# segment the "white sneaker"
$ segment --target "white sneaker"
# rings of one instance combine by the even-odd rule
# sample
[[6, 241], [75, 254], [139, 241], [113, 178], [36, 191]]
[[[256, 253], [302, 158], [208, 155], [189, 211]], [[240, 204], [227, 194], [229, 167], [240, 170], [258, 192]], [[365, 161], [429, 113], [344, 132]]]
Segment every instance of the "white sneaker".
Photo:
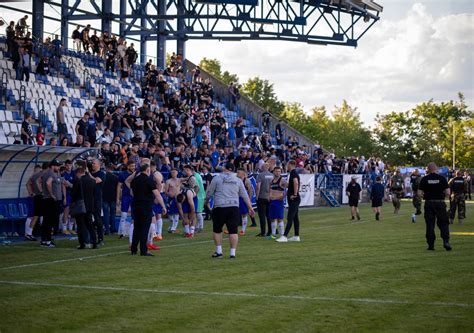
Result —
[[288, 241], [287, 237], [283, 236], [279, 237], [277, 240], [276, 238], [276, 242], [288, 242]]
[[290, 238], [289, 237], [288, 241], [296, 242], [300, 242], [300, 237], [298, 236], [294, 236]]

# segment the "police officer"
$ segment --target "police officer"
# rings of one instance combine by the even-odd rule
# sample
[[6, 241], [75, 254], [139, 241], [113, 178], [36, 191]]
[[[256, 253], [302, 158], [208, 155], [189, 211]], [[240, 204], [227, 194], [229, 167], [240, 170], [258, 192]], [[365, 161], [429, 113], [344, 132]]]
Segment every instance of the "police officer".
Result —
[[212, 213], [213, 227], [213, 236], [216, 247], [216, 252], [211, 256], [214, 258], [222, 258], [222, 236], [223, 226], [226, 225], [229, 233], [230, 247], [230, 258], [234, 259], [236, 254], [236, 250], [238, 242], [238, 225], [240, 221], [239, 200], [241, 196], [248, 208], [250, 217], [255, 215], [249, 196], [242, 181], [233, 172], [235, 166], [231, 163], [226, 163], [224, 171], [213, 178], [207, 190], [205, 203], [208, 203], [211, 197], [214, 197], [214, 205]]
[[412, 203], [416, 210], [415, 215], [420, 215], [421, 213], [422, 198], [418, 194], [419, 183], [420, 183], [422, 177], [421, 176], [418, 169], [415, 169], [415, 170], [410, 177], [410, 180], [413, 194]]
[[459, 224], [462, 224], [462, 221], [465, 217], [465, 212], [466, 208], [465, 203], [465, 193], [467, 192], [467, 188], [468, 184], [458, 169], [455, 173], [455, 177], [450, 180], [448, 184], [451, 191], [450, 200], [449, 219], [449, 223], [453, 224], [457, 207], [458, 212], [458, 220]]
[[149, 164], [144, 163], [139, 167], [140, 174], [135, 177], [131, 182], [130, 186], [133, 196], [132, 205], [132, 209], [134, 212], [134, 225], [131, 249], [131, 254], [133, 255], [137, 254], [138, 248], [138, 244], [140, 244], [140, 256], [154, 256], [147, 251], [147, 240], [153, 213], [153, 203], [158, 200], [160, 194], [153, 179], [149, 176], [151, 172]]
[[427, 167], [427, 175], [422, 178], [420, 182], [418, 192], [425, 199], [424, 214], [426, 226], [426, 238], [428, 245], [428, 250], [433, 251], [436, 237], [434, 229], [436, 223], [440, 230], [443, 241], [444, 248], [448, 251], [451, 251], [452, 247], [449, 243], [449, 223], [446, 208], [445, 198], [449, 196], [450, 192], [447, 180], [442, 176], [437, 173], [438, 169], [434, 162], [430, 162]]
[[394, 214], [398, 214], [401, 206], [401, 201], [399, 200], [403, 197], [404, 185], [404, 181], [399, 169], [397, 169], [394, 176], [393, 175], [390, 181], [390, 187], [392, 195], [392, 201], [394, 208]]

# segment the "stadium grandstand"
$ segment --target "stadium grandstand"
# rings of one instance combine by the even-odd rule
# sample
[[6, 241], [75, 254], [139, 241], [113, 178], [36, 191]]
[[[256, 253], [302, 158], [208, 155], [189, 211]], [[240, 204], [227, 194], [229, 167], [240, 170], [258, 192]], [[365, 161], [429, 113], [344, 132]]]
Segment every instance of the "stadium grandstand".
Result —
[[[104, 167], [109, 164], [114, 172], [122, 172], [130, 160], [139, 164], [142, 157], [150, 157], [155, 160], [166, 181], [172, 168], [177, 168], [181, 177], [183, 165], [190, 164], [199, 172], [204, 167], [214, 173], [228, 161], [244, 168], [251, 176], [259, 171], [263, 163], [267, 162], [284, 167], [289, 159], [296, 159], [301, 172], [320, 173], [315, 182], [326, 205], [337, 206], [341, 196], [342, 177], [331, 177], [334, 161], [334, 173], [341, 174], [351, 164], [347, 160], [336, 161], [334, 156], [246, 98], [236, 99], [238, 93], [185, 59], [185, 40], [177, 38], [177, 53], [172, 54], [167, 64], [163, 62], [166, 40], [158, 39], [156, 65], [147, 60], [143, 26], [140, 38], [140, 54], [135, 50], [132, 37], [128, 35], [134, 23], [126, 20], [129, 29], [120, 26], [121, 36], [111, 32], [111, 20], [103, 17], [111, 8], [111, 1], [105, 0], [101, 12], [92, 17], [101, 20], [102, 30], [92, 29], [91, 24], [77, 25], [69, 36], [67, 16], [79, 21], [93, 15], [66, 2], [61, 3], [33, 1], [32, 17], [26, 15], [16, 22], [3, 20], [6, 35], [0, 38], [0, 120], [2, 124], [0, 131], [2, 178], [2, 217], [7, 220], [20, 220], [28, 215], [25, 204], [27, 195], [26, 182], [33, 172], [34, 166], [51, 159], [72, 160], [95, 156], [100, 158]], [[325, 15], [333, 15], [333, 11], [357, 16], [367, 22], [375, 23], [382, 8], [371, 1], [333, 1], [321, 4], [319, 20]], [[59, 6], [69, 14], [57, 20], [62, 22], [61, 35], [49, 36], [43, 31], [44, 7], [46, 3], [51, 6]], [[365, 26], [356, 40], [354, 36], [356, 25], [353, 21], [344, 33], [328, 33], [328, 37], [321, 37], [325, 42], [353, 46], [371, 25]], [[250, 38], [264, 38], [262, 28], [258, 37], [250, 32], [232, 29], [239, 34], [239, 40]], [[6, 223], [7, 228], [0, 231], [7, 235], [19, 235], [24, 231]], [[196, 34], [189, 29], [187, 38], [212, 37], [204, 32]], [[267, 32], [268, 37], [285, 40], [285, 34]], [[296, 41], [316, 42], [309, 31], [304, 38]], [[282, 4], [269, 2], [261, 5], [269, 10]], [[282, 24], [292, 15], [288, 12], [276, 25]], [[287, 37], [303, 33], [296, 30], [286, 32]], [[319, 19], [307, 14], [304, 20]], [[188, 6], [209, 6], [198, 2]], [[175, 10], [179, 13], [183, 4], [178, 4]], [[5, 5], [0, 6], [7, 10], [15, 9]], [[164, 14], [172, 15], [173, 8]], [[331, 194], [327, 189], [339, 191]]]

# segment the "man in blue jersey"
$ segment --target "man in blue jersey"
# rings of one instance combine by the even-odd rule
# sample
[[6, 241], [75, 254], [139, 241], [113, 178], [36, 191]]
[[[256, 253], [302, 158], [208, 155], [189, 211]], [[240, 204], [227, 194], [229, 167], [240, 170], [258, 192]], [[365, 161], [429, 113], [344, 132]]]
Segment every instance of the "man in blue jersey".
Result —
[[62, 232], [65, 234], [75, 234], [74, 227], [74, 223], [70, 216], [69, 208], [71, 201], [71, 193], [72, 189], [75, 179], [75, 174], [72, 169], [73, 164], [71, 160], [66, 160], [64, 166], [64, 170], [62, 176], [66, 190], [66, 204], [63, 211], [62, 222]]

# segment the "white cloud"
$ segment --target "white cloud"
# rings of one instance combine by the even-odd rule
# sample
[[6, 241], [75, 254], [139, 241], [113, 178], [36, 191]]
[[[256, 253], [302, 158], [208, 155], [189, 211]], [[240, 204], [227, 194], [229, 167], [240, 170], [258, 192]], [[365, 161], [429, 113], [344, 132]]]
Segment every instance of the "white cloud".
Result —
[[474, 91], [474, 15], [470, 13], [440, 16], [431, 16], [424, 4], [414, 3], [400, 20], [393, 21], [382, 18], [361, 40], [358, 48], [329, 46], [325, 47], [304, 44], [277, 42], [261, 42], [223, 43], [210, 42], [188, 43], [188, 57], [196, 62], [204, 56], [217, 58], [221, 61], [223, 68], [239, 75], [243, 80], [258, 75], [273, 82], [278, 96], [283, 100], [302, 102], [307, 111], [314, 106], [325, 105], [330, 111], [334, 105], [340, 105], [343, 98], [347, 99], [351, 105], [358, 107], [364, 121], [371, 123], [377, 112], [403, 111], [432, 98], [436, 101], [455, 99], [459, 90], [465, 94], [468, 104], [472, 106]]

